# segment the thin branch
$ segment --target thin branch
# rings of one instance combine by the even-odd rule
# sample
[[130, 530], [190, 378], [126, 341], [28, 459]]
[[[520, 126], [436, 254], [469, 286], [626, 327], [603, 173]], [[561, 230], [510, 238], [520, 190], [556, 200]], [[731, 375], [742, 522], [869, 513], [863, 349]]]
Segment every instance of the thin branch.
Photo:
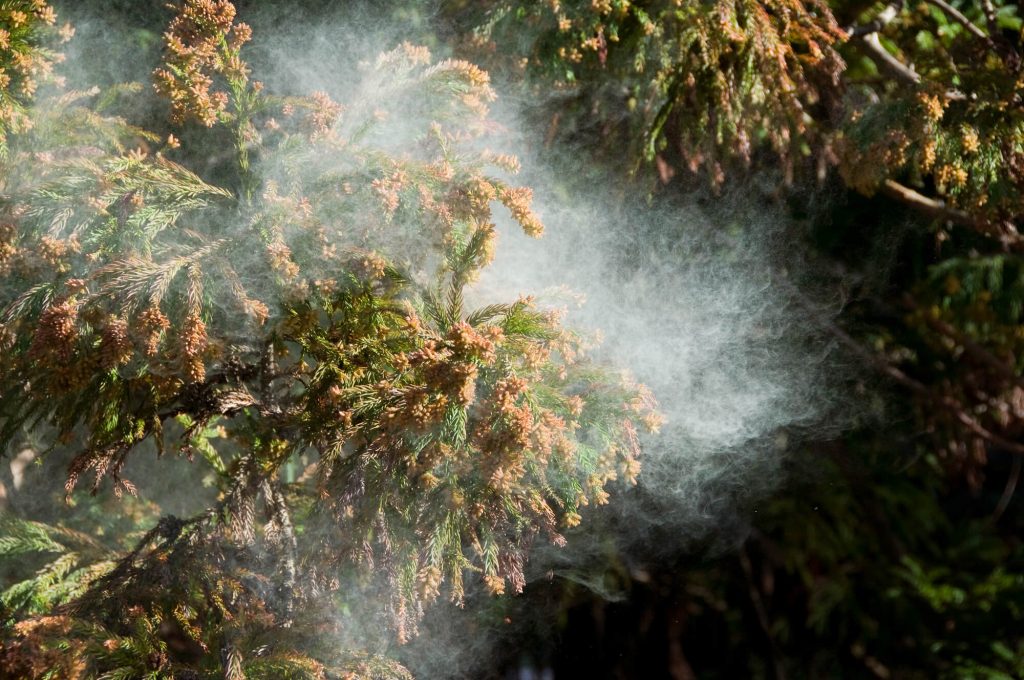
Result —
[[755, 582], [752, 563], [749, 557], [747, 549], [744, 545], [738, 553], [739, 561], [747, 581], [749, 597], [759, 624], [767, 640], [772, 656], [773, 669], [776, 680], [785, 680], [786, 676], [780, 651], [773, 634], [770, 620], [765, 602]]
[[952, 396], [936, 394], [924, 384], [911, 377], [878, 354], [867, 349], [832, 322], [825, 321], [825, 326], [841, 343], [866, 360], [894, 381], [927, 400], [944, 409], [969, 431], [995, 447], [1020, 456], [1024, 456], [1024, 445], [1006, 438], [989, 430], [966, 411], [963, 405]]
[[990, 520], [993, 524], [997, 522], [1007, 509], [1012, 499], [1021, 475], [1022, 461], [1022, 457], [1016, 456], [1012, 458], [1012, 467], [1001, 497], [992, 515]]
[[949, 4], [944, 0], [925, 0], [941, 10], [963, 26], [973, 35], [982, 40], [990, 47], [995, 47], [988, 35], [969, 19], [954, 7]]
[[991, 0], [981, 0], [982, 9], [986, 19], [986, 21], [990, 36], [994, 38], [999, 35], [999, 29], [996, 10]]
[[282, 543], [283, 553], [280, 558], [280, 568], [283, 573], [283, 580], [278, 587], [278, 593], [283, 601], [283, 611], [284, 619], [281, 626], [287, 628], [292, 626], [294, 613], [294, 592], [297, 581], [297, 542], [287, 503], [283, 494], [279, 488], [269, 480], [263, 480], [262, 489], [280, 535], [277, 539]]
[[[934, 330], [952, 340], [959, 345], [971, 356], [994, 371], [1005, 379], [1024, 388], [1024, 377], [1020, 376], [1013, 365], [999, 358], [977, 342], [951, 325], [940, 319], [924, 314], [925, 323]], [[920, 308], [909, 294], [903, 294], [902, 303], [904, 307], [911, 311], [916, 311]]]
[[886, 179], [882, 186], [882, 192], [888, 196], [906, 204], [931, 217], [947, 221], [952, 223], [977, 229], [980, 222], [964, 211], [949, 207], [944, 201], [928, 197], [891, 179]]
[[1024, 245], [1024, 240], [1011, 222], [1007, 221], [1000, 225], [975, 217], [964, 211], [949, 206], [943, 201], [928, 197], [891, 179], [886, 179], [882, 186], [882, 193], [907, 205], [933, 218], [970, 228], [988, 237], [998, 240], [1008, 250], [1020, 249]]
[[902, 10], [904, 5], [903, 0], [899, 0], [889, 4], [870, 22], [861, 26], [853, 25], [844, 29], [848, 36], [852, 38], [878, 32], [897, 17]]
[[949, 395], [937, 394], [926, 385], [910, 376], [879, 354], [868, 349], [852, 337], [830, 319], [826, 318], [790, 284], [783, 277], [780, 281], [792, 295], [795, 302], [802, 307], [816, 319], [823, 329], [828, 331], [843, 345], [897, 383], [924, 399], [945, 410], [969, 431], [995, 447], [1018, 456], [1024, 456], [1024, 444], [1006, 438], [988, 429], [972, 416], [958, 400]]
[[862, 36], [860, 40], [872, 57], [876, 58], [891, 74], [909, 84], [916, 85], [920, 84], [921, 76], [912, 68], [904, 64], [884, 48], [878, 37], [877, 32], [873, 32]]

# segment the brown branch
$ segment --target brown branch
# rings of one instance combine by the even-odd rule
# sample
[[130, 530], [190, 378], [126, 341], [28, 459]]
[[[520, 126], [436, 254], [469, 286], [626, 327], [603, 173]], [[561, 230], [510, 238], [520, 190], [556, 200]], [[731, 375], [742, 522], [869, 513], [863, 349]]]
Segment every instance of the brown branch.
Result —
[[[1005, 379], [1024, 388], [1024, 377], [1018, 375], [1013, 365], [997, 357], [987, 349], [971, 338], [943, 320], [926, 314], [924, 318], [926, 324], [934, 330], [952, 340], [959, 345], [971, 356], [997, 373]], [[902, 303], [905, 308], [911, 311], [919, 311], [920, 308], [909, 294], [905, 293], [902, 297]]]
[[668, 639], [668, 670], [672, 680], [697, 680], [697, 676], [685, 655], [683, 648], [682, 641], [688, 616], [685, 603], [678, 604], [670, 614], [669, 621], [666, 627], [666, 635]]
[[788, 283], [783, 276], [779, 280], [791, 294], [794, 301], [817, 319], [823, 329], [827, 330], [842, 344], [894, 381], [924, 399], [945, 410], [967, 429], [986, 442], [1000, 449], [1018, 456], [1024, 456], [1024, 444], [1006, 438], [988, 429], [966, 411], [964, 405], [950, 395], [936, 394], [926, 385], [910, 376], [892, 364], [884, 357], [866, 348], [831, 320], [823, 317], [792, 284]]
[[987, 25], [990, 35], [994, 37], [999, 34], [999, 30], [996, 10], [991, 0], [981, 0], [981, 4], [986, 20]]
[[1024, 445], [1006, 438], [989, 430], [966, 411], [963, 405], [953, 397], [948, 395], [936, 394], [924, 384], [911, 377], [878, 354], [867, 349], [832, 322], [825, 322], [825, 326], [839, 341], [871, 364], [894, 381], [926, 400], [944, 409], [969, 431], [993, 446], [1019, 456], [1024, 456]]
[[912, 85], [919, 85], [922, 77], [911, 67], [902, 62], [889, 52], [881, 43], [876, 32], [871, 32], [860, 37], [861, 44], [865, 46], [870, 55], [878, 61], [882, 67], [901, 80]]
[[[916, 86], [921, 83], [922, 77], [910, 66], [905, 64], [888, 51], [881, 43], [876, 30], [871, 32], [872, 24], [860, 29], [855, 26], [852, 30], [856, 31], [861, 30], [865, 32], [850, 34], [857, 36], [869, 55], [879, 62], [883, 69], [907, 84]], [[963, 101], [974, 98], [952, 88], [944, 93], [946, 99], [952, 101]]]
[[974, 216], [964, 211], [950, 206], [941, 200], [928, 197], [891, 179], [886, 179], [881, 186], [882, 193], [887, 196], [905, 204], [926, 215], [935, 219], [970, 228], [987, 237], [997, 240], [1008, 250], [1017, 250], [1024, 246], [1024, 240], [1011, 222], [1007, 221], [1000, 225]]
[[889, 4], [870, 22], [861, 26], [853, 25], [844, 29], [848, 36], [852, 38], [878, 32], [896, 18], [903, 8], [904, 2], [901, 0]]
[[279, 567], [284, 578], [278, 587], [278, 593], [283, 601], [283, 611], [284, 619], [281, 626], [287, 628], [292, 626], [294, 613], [294, 592], [297, 581], [297, 542], [287, 503], [283, 494], [279, 488], [269, 480], [263, 480], [262, 489], [268, 506], [277, 525], [276, 529], [281, 533], [276, 539], [281, 543], [282, 553]]
[[754, 578], [753, 567], [746, 546], [740, 549], [738, 556], [739, 561], [747, 581], [749, 597], [759, 624], [767, 640], [772, 657], [774, 676], [777, 680], [785, 680], [786, 676], [781, 653], [771, 630], [771, 624], [766, 605]]
[[975, 24], [958, 10], [949, 4], [944, 0], [925, 0], [935, 6], [963, 26], [974, 36], [982, 40], [990, 47], [995, 47], [989, 36]]
[[933, 218], [976, 229], [980, 226], [978, 221], [966, 212], [950, 207], [943, 201], [928, 197], [891, 179], [886, 179], [882, 186], [882, 193], [903, 203]]
[[1021, 475], [1022, 461], [1021, 457], [1015, 456], [1012, 460], [1012, 467], [1002, 494], [1000, 499], [990, 519], [991, 523], [995, 524], [1005, 512], [1011, 502]]

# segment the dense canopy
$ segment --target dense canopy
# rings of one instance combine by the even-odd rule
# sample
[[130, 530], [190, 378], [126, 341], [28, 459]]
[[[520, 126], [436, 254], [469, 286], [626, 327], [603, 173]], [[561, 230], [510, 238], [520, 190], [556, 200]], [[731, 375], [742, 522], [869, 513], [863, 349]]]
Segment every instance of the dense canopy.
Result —
[[[0, 664], [0, 676], [16, 678], [307, 678], [520, 677], [1009, 678], [1024, 675], [1024, 512], [1016, 495], [1024, 454], [1024, 68], [1020, 8], [994, 0], [852, 3], [845, 0], [415, 0], [369, 3], [179, 0], [175, 2], [0, 2]], [[513, 274], [571, 287], [602, 283], [586, 315], [568, 309], [572, 294], [516, 290]], [[753, 400], [782, 414], [727, 438], [710, 401], [743, 412]], [[501, 256], [525, 251], [523, 235], [563, 258], [555, 268]], [[695, 363], [700, 350], [739, 364], [708, 369]], [[682, 307], [711, 299], [688, 327]]]

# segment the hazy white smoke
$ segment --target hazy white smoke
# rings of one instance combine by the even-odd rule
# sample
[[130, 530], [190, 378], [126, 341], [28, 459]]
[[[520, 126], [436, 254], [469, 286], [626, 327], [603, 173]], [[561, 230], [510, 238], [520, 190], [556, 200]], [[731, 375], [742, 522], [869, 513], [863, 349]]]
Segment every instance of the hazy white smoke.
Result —
[[[520, 294], [537, 294], [541, 303], [566, 304], [565, 288], [585, 298], [581, 306], [572, 305], [565, 323], [604, 336], [597, 357], [629, 371], [652, 388], [668, 421], [659, 436], [647, 437], [640, 489], [612, 496], [622, 545], [631, 544], [655, 528], [668, 529], [678, 542], [665, 548], [679, 550], [694, 540], [718, 533], [726, 544], [742, 536], [747, 505], [780, 482], [779, 469], [791, 432], [828, 429], [825, 418], [836, 404], [830, 380], [834, 367], [830, 349], [788, 291], [796, 273], [790, 226], [781, 213], [768, 212], [745, 188], [728, 191], [707, 203], [695, 198], [667, 207], [651, 208], [640, 196], [624, 202], [616, 179], [594, 180], [584, 190], [536, 158], [526, 157], [518, 183], [535, 188], [535, 206], [548, 228], [544, 239], [529, 239], [509, 223], [501, 223], [497, 257], [473, 291], [475, 302], [510, 301]], [[379, 95], [378, 84], [362, 81], [355, 66], [411, 36], [365, 16], [353, 24], [281, 26], [273, 33], [259, 17], [244, 16], [258, 29], [254, 43], [274, 68], [254, 75], [273, 88], [284, 86], [296, 94], [322, 90], [356, 109]], [[415, 647], [425, 677], [456, 676], [486, 659], [488, 616], [466, 611], [456, 635], [444, 626], [431, 626]], [[600, 553], [593, 536], [595, 522], [585, 522], [566, 548], [539, 554], [533, 567], [540, 573], [552, 570], [602, 589], [586, 570]], [[505, 132], [485, 143], [499, 151], [519, 151], [539, 146], [545, 132], [524, 126], [514, 106], [498, 100]], [[387, 148], [416, 145], [422, 121], [388, 120]], [[388, 108], [415, 118], [420, 110], [416, 102], [391, 101]], [[504, 607], [481, 597], [485, 610]], [[89, 71], [85, 60], [77, 62], [76, 71]]]

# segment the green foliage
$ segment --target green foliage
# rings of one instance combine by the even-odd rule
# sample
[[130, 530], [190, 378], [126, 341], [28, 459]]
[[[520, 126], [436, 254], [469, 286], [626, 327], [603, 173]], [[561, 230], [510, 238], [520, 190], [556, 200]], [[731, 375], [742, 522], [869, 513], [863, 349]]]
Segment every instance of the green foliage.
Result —
[[[124, 472], [128, 458], [149, 445], [164, 455], [200, 453], [220, 494], [214, 506], [185, 520], [165, 514], [125, 551], [73, 550], [47, 538], [58, 529], [12, 521], [7, 550], [57, 551], [57, 557], [4, 593], [9, 638], [0, 654], [3, 670], [22, 677], [409, 677], [387, 654], [389, 645], [413, 637], [424, 611], [442, 592], [459, 603], [476, 579], [492, 594], [522, 590], [528, 550], [538, 536], [562, 544], [561, 527], [578, 524], [580, 505], [608, 502], [607, 488], [618, 476], [634, 484], [639, 468], [638, 423], [657, 424], [653, 401], [642, 387], [583, 358], [585, 343], [528, 300], [464, 310], [464, 292], [494, 255], [493, 205], [501, 204], [531, 237], [544, 229], [530, 208], [531, 191], [488, 176], [493, 169], [515, 170], [516, 159], [479, 149], [492, 93], [486, 73], [464, 61], [432, 62], [427, 50], [406, 44], [365, 66], [364, 77], [380, 99], [341, 106], [323, 92], [305, 98], [273, 96], [250, 77], [240, 52], [250, 33], [229, 3], [191, 0], [180, 5], [166, 36], [165, 64], [156, 72], [157, 90], [171, 101], [173, 118], [214, 128], [235, 160], [225, 189], [175, 161], [197, 158], [172, 135], [155, 154], [136, 145], [159, 139], [97, 110], [111, 98], [98, 92], [56, 96], [40, 104], [41, 126], [11, 140], [11, 159], [3, 169], [0, 307], [0, 442], [8, 450], [31, 436], [47, 447], [72, 446], [66, 491], [69, 499], [86, 474], [96, 494], [109, 479], [117, 496], [138, 492]], [[400, 107], [414, 100], [418, 116], [400, 118]]]
[[470, 54], [489, 55], [507, 71], [539, 78], [538, 91], [553, 83], [556, 87], [577, 92], [601, 122], [627, 121], [627, 131], [612, 143], [630, 145], [630, 155], [652, 161], [674, 144], [691, 170], [707, 167], [715, 184], [723, 182], [723, 166], [736, 157], [749, 164], [754, 147], [765, 142], [790, 166], [808, 153], [808, 144], [819, 146], [829, 131], [816, 125], [809, 111], [829, 106], [832, 87], [844, 65], [833, 45], [843, 36], [825, 2], [601, 2], [556, 0], [542, 3], [492, 2], [480, 6], [485, 15], [469, 44]]
[[[636, 475], [636, 424], [659, 424], [643, 389], [585, 358], [586, 343], [528, 298], [468, 309], [465, 292], [494, 254], [493, 210], [507, 210], [530, 236], [542, 231], [526, 190], [510, 183], [516, 160], [484, 150], [492, 92], [486, 74], [462, 60], [435, 62], [422, 50], [405, 45], [359, 68], [367, 99], [337, 102], [325, 93], [281, 97], [251, 78], [246, 33], [228, 2], [193, 2], [172, 25], [158, 82], [184, 128], [130, 116], [148, 107], [139, 85], [78, 92], [33, 88], [57, 58], [46, 46], [48, 15], [42, 3], [5, 3], [0, 24], [12, 39], [0, 48], [5, 149], [0, 185], [0, 434], [7, 453], [28, 445], [51, 461], [68, 453], [72, 510], [35, 523], [8, 515], [0, 527], [1, 673], [17, 677], [410, 677], [395, 660], [430, 609], [523, 587], [530, 545], [560, 541], [588, 503], [603, 503], [612, 480]], [[909, 3], [575, 1], [415, 3], [381, 11], [440, 20], [449, 46], [542, 102], [530, 111], [569, 172], [630, 174], [618, 190], [669, 202], [691, 186], [683, 169], [706, 174], [713, 188], [752, 169], [789, 182], [788, 203], [818, 239], [786, 246], [782, 266], [810, 251], [848, 306], [823, 325], [862, 367], [853, 393], [887, 414], [793, 460], [789, 485], [770, 499], [750, 499], [755, 529], [741, 548], [715, 560], [665, 560], [678, 537], [665, 535], [645, 565], [608, 547], [607, 563], [573, 580], [629, 588], [630, 600], [611, 605], [563, 580], [526, 588], [525, 599], [502, 602], [486, 615], [567, 627], [529, 649], [566, 677], [595, 676], [1006, 678], [1023, 676], [1019, 481], [1023, 448], [1021, 205], [1021, 21], [1017, 5], [997, 0]], [[217, 495], [210, 508], [182, 519], [104, 489], [133, 493], [128, 464], [155, 450], [159, 469], [193, 458], [189, 480]], [[632, 241], [624, 260], [675, 237], [650, 228]], [[146, 36], [118, 41], [121, 55], [160, 35], [149, 15]], [[139, 3], [104, 3], [104, 12], [148, 13]], [[274, 18], [316, 11], [285, 2]], [[97, 499], [71, 491], [88, 477]], [[565, 195], [592, 188], [563, 178]]]
[[[35, 0], [17, 0], [4, 3], [0, 10], [0, 154], [6, 155], [8, 150], [8, 135], [20, 133], [30, 129], [33, 123], [27, 107], [40, 84], [45, 85], [54, 79], [53, 70], [54, 64], [62, 60], [64, 56], [49, 48], [48, 43], [56, 32], [51, 27], [56, 23], [56, 15], [46, 2]], [[68, 27], [60, 30], [60, 37], [66, 41], [74, 32]]]

